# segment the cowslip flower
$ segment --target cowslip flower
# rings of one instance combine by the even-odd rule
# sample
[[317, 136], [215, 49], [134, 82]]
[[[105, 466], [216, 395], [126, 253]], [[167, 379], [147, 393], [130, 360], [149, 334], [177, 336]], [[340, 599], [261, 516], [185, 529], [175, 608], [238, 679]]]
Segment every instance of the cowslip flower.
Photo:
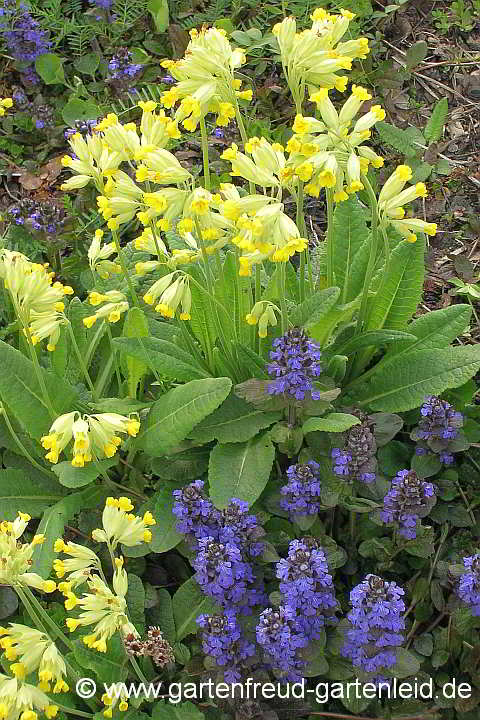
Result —
[[273, 27], [272, 32], [276, 37], [279, 45], [283, 69], [298, 112], [300, 112], [304, 98], [306, 86], [314, 92], [318, 88], [335, 88], [343, 93], [348, 79], [345, 75], [337, 75], [339, 71], [351, 69], [353, 58], [365, 58], [369, 51], [367, 37], [344, 42], [339, 42], [347, 31], [354, 14], [346, 10], [342, 10], [340, 15], [333, 15], [318, 7], [311, 16], [312, 27], [298, 33], [295, 17], [288, 17]]
[[161, 63], [178, 82], [162, 95], [161, 102], [165, 107], [171, 108], [180, 100], [180, 104], [175, 114], [175, 120], [183, 125], [186, 130], [191, 131], [195, 130], [200, 119], [210, 112], [216, 113], [216, 125], [226, 126], [235, 115], [235, 109], [239, 98], [251, 101], [252, 91], [240, 91], [241, 81], [235, 78], [234, 72], [246, 62], [245, 53], [239, 48], [233, 50], [224, 30], [216, 28], [203, 28], [199, 31], [193, 29], [190, 33], [190, 41], [183, 58], [177, 61], [165, 60]]
[[241, 177], [255, 184], [265, 187], [272, 187], [288, 186], [290, 178], [285, 172], [286, 160], [283, 146], [278, 143], [271, 144], [267, 139], [254, 136], [245, 143], [245, 153], [240, 152], [235, 144], [222, 153], [221, 158], [230, 161], [232, 165], [231, 175]]
[[83, 583], [93, 570], [100, 570], [101, 564], [97, 555], [91, 550], [83, 545], [78, 544], [70, 541], [65, 543], [62, 538], [58, 538], [54, 544], [54, 551], [57, 553], [64, 553], [68, 557], [63, 559], [56, 558], [53, 563], [53, 568], [58, 578], [64, 578], [66, 575], [66, 580], [59, 584], [59, 590], [62, 592], [68, 592], [74, 587]]
[[404, 189], [406, 184], [412, 177], [412, 169], [406, 165], [399, 165], [387, 180], [381, 190], [378, 199], [378, 205], [380, 222], [385, 228], [391, 225], [396, 229], [403, 238], [410, 242], [415, 242], [417, 238], [416, 232], [421, 232], [433, 237], [437, 230], [437, 225], [417, 218], [405, 218], [404, 205], [420, 197], [428, 197], [425, 183], [419, 182]]
[[24, 255], [18, 252], [4, 249], [0, 251], [0, 278], [4, 280], [4, 285], [10, 295], [16, 314], [24, 328], [24, 333], [33, 345], [48, 337], [47, 350], [53, 351], [59, 339], [61, 325], [66, 324], [67, 320], [64, 314], [65, 306], [65, 296], [73, 293], [73, 289], [58, 282], [53, 282], [54, 273], [48, 270], [48, 265], [33, 263]]
[[[67, 139], [74, 156], [67, 155], [63, 156], [61, 162], [62, 166], [71, 169], [75, 174], [61, 185], [61, 189], [67, 191], [83, 188], [93, 181], [98, 192], [103, 193], [105, 188], [104, 177], [108, 177], [115, 173], [123, 160], [122, 154], [111, 150], [102, 140], [98, 131], [102, 124], [106, 124], [107, 120], [103, 119], [95, 128], [96, 132], [84, 137], [78, 132]], [[117, 116], [111, 114], [114, 119], [110, 122], [118, 122]]]
[[291, 168], [300, 179], [307, 183], [305, 190], [309, 194], [318, 198], [321, 188], [334, 188], [334, 201], [339, 202], [347, 199], [348, 195], [364, 188], [360, 176], [366, 173], [370, 163], [375, 167], [381, 167], [384, 160], [370, 148], [362, 144], [371, 136], [371, 128], [379, 121], [384, 119], [385, 111], [378, 105], [372, 106], [370, 110], [359, 118], [351, 129], [351, 123], [365, 101], [370, 100], [371, 96], [366, 89], [360, 86], [352, 85], [352, 92], [338, 113], [329, 97], [327, 88], [323, 88], [311, 95], [310, 100], [315, 103], [323, 121], [297, 114], [293, 127], [294, 134], [285, 147], [290, 154], [286, 169]]
[[189, 320], [191, 317], [190, 313], [192, 300], [189, 282], [189, 276], [180, 271], [175, 271], [156, 281], [149, 289], [142, 299], [149, 305], [155, 305], [155, 311], [167, 318], [173, 318], [178, 308], [181, 307], [180, 320]]
[[[107, 266], [105, 263], [116, 251], [116, 246], [114, 242], [106, 243], [102, 245], [102, 240], [104, 235], [104, 231], [98, 228], [95, 232], [87, 254], [90, 268], [91, 268], [92, 272], [97, 272], [102, 279], [108, 279], [109, 275], [112, 270], [107, 270]], [[121, 266], [117, 264], [116, 266], [120, 274], [121, 271]], [[110, 267], [115, 264], [111, 261], [110, 261]]]
[[13, 102], [12, 98], [0, 98], [0, 117], [4, 116], [6, 112], [6, 110], [11, 109], [13, 106]]
[[83, 323], [85, 327], [90, 328], [96, 323], [98, 319], [103, 319], [111, 323], [118, 322], [123, 314], [129, 310], [129, 304], [125, 295], [118, 291], [108, 291], [104, 293], [99, 293], [93, 290], [89, 295], [89, 301], [91, 305], [96, 306], [105, 303], [95, 314], [83, 318]]
[[90, 592], [84, 594], [80, 597], [72, 597], [72, 604], [81, 609], [79, 616], [74, 618], [70, 617], [66, 619], [66, 625], [72, 633], [79, 627], [86, 627], [90, 625], [94, 625], [92, 632], [82, 638], [85, 645], [103, 653], [107, 652], [107, 641], [119, 630], [124, 637], [130, 634], [138, 636], [138, 632], [128, 618], [127, 613], [127, 606], [125, 598], [128, 588], [127, 574], [123, 568], [123, 559], [116, 558], [113, 579], [113, 592], [98, 575], [93, 576], [87, 579], [87, 584]]
[[152, 534], [148, 527], [157, 524], [150, 511], [145, 512], [143, 518], [130, 513], [134, 506], [126, 496], [116, 499], [110, 496], [106, 501], [102, 516], [103, 529], [95, 529], [92, 533], [92, 538], [98, 542], [107, 542], [113, 550], [121, 543], [126, 546], [131, 547], [141, 544], [151, 542]]
[[15, 623], [10, 623], [8, 628], [0, 629], [0, 647], [4, 650], [5, 658], [10, 661], [15, 661], [9, 668], [19, 680], [23, 680], [27, 675], [37, 671], [39, 682], [38, 688], [44, 692], [51, 692], [55, 693], [68, 692], [69, 688], [65, 680], [66, 672], [66, 666], [62, 656], [56, 646], [46, 634], [30, 627]]
[[86, 462], [90, 462], [94, 458], [113, 457], [122, 441], [121, 434], [137, 436], [140, 426], [140, 421], [134, 416], [125, 416], [114, 413], [103, 413], [92, 415], [82, 415], [76, 411], [59, 416], [53, 423], [48, 434], [41, 438], [42, 446], [49, 451], [45, 457], [52, 463], [57, 463], [60, 454], [73, 438], [73, 453], [72, 466], [77, 467], [83, 467]]
[[267, 337], [269, 326], [275, 327], [277, 324], [277, 318], [274, 311], [280, 312], [279, 308], [269, 301], [258, 301], [252, 308], [251, 310], [245, 317], [246, 322], [251, 325], [258, 325], [258, 335], [261, 339]]
[[13, 677], [4, 674], [0, 674], [0, 716], [1, 720], [37, 720], [39, 712], [43, 713], [47, 719], [55, 718], [59, 710], [58, 706], [52, 704], [47, 695], [39, 688]]
[[114, 709], [118, 706], [118, 710], [121, 712], [128, 710], [128, 695], [124, 684], [120, 683], [116, 683], [109, 686], [108, 691], [102, 695], [101, 700], [105, 707], [102, 715], [107, 718], [112, 718]]
[[46, 537], [42, 534], [35, 535], [30, 543], [22, 543], [20, 539], [24, 532], [31, 518], [27, 513], [19, 512], [17, 518], [13, 521], [4, 521], [0, 523], [0, 556], [2, 560], [0, 564], [0, 584], [11, 586], [27, 586], [50, 593], [56, 590], [56, 583], [50, 580], [45, 580], [36, 573], [29, 572], [35, 547], [42, 544]]

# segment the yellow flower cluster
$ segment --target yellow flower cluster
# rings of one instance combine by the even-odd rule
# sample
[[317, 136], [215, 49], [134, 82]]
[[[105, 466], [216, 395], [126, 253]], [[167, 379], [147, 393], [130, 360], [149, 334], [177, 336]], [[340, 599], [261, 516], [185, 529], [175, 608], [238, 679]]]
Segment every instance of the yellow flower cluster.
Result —
[[54, 274], [48, 270], [48, 266], [32, 262], [22, 253], [5, 249], [0, 249], [0, 275], [9, 294], [16, 314], [23, 326], [24, 333], [29, 341], [34, 345], [48, 337], [47, 350], [54, 351], [60, 335], [61, 325], [66, 324], [67, 320], [64, 313], [65, 307], [65, 295], [73, 294], [73, 289], [58, 282], [53, 282]]
[[0, 117], [2, 117], [6, 114], [6, 110], [11, 109], [13, 106], [13, 102], [12, 98], [0, 98]]
[[322, 120], [297, 114], [293, 127], [294, 134], [287, 144], [286, 149], [290, 153], [287, 165], [299, 179], [306, 183], [305, 192], [317, 198], [322, 188], [334, 188], [334, 201], [339, 202], [347, 199], [348, 195], [364, 188], [360, 176], [367, 172], [370, 163], [377, 168], [383, 166], [383, 159], [371, 149], [362, 144], [371, 136], [371, 128], [379, 121], [385, 119], [385, 111], [378, 105], [372, 106], [370, 110], [359, 118], [351, 128], [352, 121], [358, 113], [364, 102], [370, 100], [371, 96], [365, 88], [353, 84], [351, 94], [338, 113], [329, 97], [327, 88], [323, 88], [312, 95], [310, 99], [315, 102]]
[[35, 547], [42, 544], [46, 537], [42, 534], [35, 535], [30, 543], [22, 543], [20, 540], [31, 518], [27, 513], [19, 512], [17, 518], [13, 521], [4, 521], [0, 523], [0, 584], [11, 586], [27, 586], [50, 593], [56, 590], [56, 583], [50, 580], [45, 580], [35, 573], [29, 572]]
[[89, 634], [83, 636], [82, 640], [86, 646], [104, 654], [107, 650], [107, 641], [119, 630], [125, 638], [128, 634], [139, 635], [127, 615], [127, 606], [125, 598], [128, 588], [127, 574], [123, 568], [123, 558], [116, 558], [113, 579], [113, 592], [98, 575], [87, 576], [86, 583], [90, 591], [78, 597], [69, 589], [67, 583], [64, 592], [67, 598], [65, 604], [69, 610], [78, 607], [83, 611], [76, 617], [70, 617], [66, 619], [66, 625], [71, 633], [79, 627], [94, 625], [93, 631]]
[[258, 335], [261, 339], [267, 337], [268, 326], [276, 327], [277, 323], [277, 319], [274, 311], [280, 312], [278, 308], [272, 303], [268, 301], [258, 301], [251, 310], [245, 317], [246, 322], [250, 325], [258, 325]]
[[340, 42], [347, 32], [354, 14], [347, 10], [343, 10], [337, 15], [330, 14], [322, 8], [317, 8], [311, 16], [312, 27], [298, 33], [295, 17], [288, 17], [273, 27], [273, 33], [276, 37], [279, 45], [283, 69], [298, 112], [300, 112], [306, 88], [313, 92], [319, 88], [335, 88], [343, 92], [346, 87], [347, 79], [346, 75], [337, 75], [339, 71], [351, 69], [353, 59], [366, 57], [369, 51], [368, 38], [362, 38]]
[[55, 718], [59, 712], [59, 707], [51, 703], [49, 698], [41, 689], [23, 681], [16, 677], [13, 677], [0, 673], [0, 720], [38, 720], [38, 712], [42, 712], [47, 719]]
[[92, 538], [98, 542], [107, 542], [114, 551], [119, 543], [129, 547], [137, 546], [143, 542], [147, 543], [151, 542], [152, 534], [148, 527], [154, 526], [156, 522], [151, 512], [147, 510], [142, 517], [131, 514], [134, 506], [128, 497], [114, 498], [108, 496], [102, 517], [103, 530], [98, 528], [92, 532]]
[[21, 681], [33, 672], [37, 672], [39, 681], [38, 688], [44, 692], [52, 692], [56, 694], [63, 692], [68, 692], [69, 688], [65, 680], [66, 672], [66, 666], [62, 656], [56, 646], [46, 634], [35, 629], [20, 624], [10, 623], [9, 628], [0, 628], [0, 646], [3, 650], [5, 658], [9, 661], [14, 661], [9, 670]]
[[98, 319], [104, 319], [111, 323], [119, 322], [122, 314], [129, 310], [129, 304], [125, 295], [118, 291], [108, 291], [104, 293], [100, 293], [92, 290], [89, 294], [89, 303], [93, 306], [97, 306], [102, 303], [106, 303], [93, 315], [85, 317], [83, 320], [84, 327], [90, 328], [95, 324]]
[[73, 452], [72, 467], [82, 467], [93, 459], [109, 458], [115, 455], [122, 440], [119, 434], [137, 435], [140, 427], [140, 422], [136, 416], [125, 416], [114, 413], [105, 413], [90, 415], [81, 415], [77, 410], [58, 417], [51, 426], [48, 434], [41, 438], [42, 447], [47, 450], [46, 459], [53, 463], [57, 463], [60, 454], [73, 438]]
[[189, 320], [192, 300], [189, 282], [189, 276], [180, 271], [175, 271], [162, 277], [153, 284], [143, 298], [144, 302], [149, 305], [155, 305], [155, 310], [166, 318], [173, 318], [179, 306], [181, 311], [179, 316], [181, 320]]
[[178, 82], [170, 89], [163, 93], [161, 100], [165, 108], [172, 108], [179, 102], [175, 115], [176, 122], [180, 122], [187, 131], [194, 131], [200, 119], [210, 112], [217, 113], [216, 124], [225, 127], [236, 114], [237, 99], [252, 100], [252, 90], [240, 91], [241, 81], [234, 76], [235, 71], [247, 61], [242, 49], [232, 49], [224, 31], [216, 28], [203, 28], [199, 31], [195, 30], [190, 31], [191, 38], [184, 57], [179, 61], [165, 60], [161, 63]]
[[378, 202], [380, 221], [384, 227], [391, 225], [397, 230], [402, 237], [410, 242], [415, 242], [417, 238], [416, 232], [421, 232], [433, 237], [437, 230], [437, 225], [417, 218], [405, 218], [404, 205], [420, 197], [425, 198], [427, 193], [424, 183], [419, 182], [404, 189], [406, 184], [412, 177], [412, 169], [406, 165], [399, 165], [385, 183], [379, 195]]

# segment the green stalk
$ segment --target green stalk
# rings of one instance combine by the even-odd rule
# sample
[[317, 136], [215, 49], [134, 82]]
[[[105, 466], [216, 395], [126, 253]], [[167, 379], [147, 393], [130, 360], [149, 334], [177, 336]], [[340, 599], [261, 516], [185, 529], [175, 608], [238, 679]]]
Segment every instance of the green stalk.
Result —
[[20, 451], [23, 456], [37, 469], [44, 474], [51, 478], [52, 476], [51, 472], [46, 469], [39, 464], [30, 454], [25, 447], [14, 430], [6, 411], [3, 405], [0, 402], [0, 415], [3, 415], [7, 427], [13, 439]]
[[95, 389], [82, 355], [80, 351], [70, 322], [68, 320], [67, 326], [70, 337], [74, 351], [83, 374], [87, 384], [93, 395], [95, 390]]
[[[255, 266], [255, 287], [254, 302], [255, 304], [260, 301], [261, 295], [261, 267], [258, 262]], [[257, 327], [253, 326], [255, 350], [260, 355], [260, 338], [255, 328]]]
[[327, 231], [326, 235], [327, 253], [327, 287], [332, 287], [334, 283], [333, 271], [334, 253], [334, 248], [333, 244], [334, 240], [333, 235], [333, 191], [330, 187], [326, 189], [327, 213]]
[[118, 235], [116, 231], [112, 229], [112, 236], [115, 244], [118, 257], [122, 270], [124, 276], [126, 280], [133, 302], [135, 306], [140, 307], [139, 300], [130, 278], [127, 268], [124, 253], [119, 241]]
[[50, 617], [41, 605], [30, 589], [26, 588], [25, 587], [24, 594], [26, 600], [28, 597], [28, 603], [32, 605], [41, 618], [43, 623], [51, 629], [58, 639], [62, 642], [72, 651], [75, 649], [72, 642], [62, 631]]
[[119, 366], [117, 356], [116, 349], [113, 343], [113, 339], [110, 327], [108, 323], [105, 323], [111, 351], [113, 359], [117, 381], [119, 392], [120, 394], [121, 390], [122, 384]]
[[35, 349], [33, 345], [31, 335], [28, 327], [25, 327], [30, 355], [34, 366], [35, 374], [41, 390], [44, 400], [44, 402], [53, 421], [56, 418], [57, 414], [54, 409], [45, 382]]
[[[296, 198], [296, 223], [302, 237], [306, 237], [304, 229], [305, 228], [304, 209], [304, 183], [299, 179], [298, 188], [298, 192]], [[300, 253], [300, 302], [303, 302], [305, 298], [305, 258], [308, 248], [307, 250]]]
[[286, 270], [285, 263], [281, 262], [279, 270], [280, 270], [280, 290], [281, 296], [280, 300], [281, 308], [281, 322], [282, 336], [287, 331], [288, 327], [288, 314], [286, 302]]
[[95, 716], [91, 713], [88, 713], [75, 709], [65, 706], [61, 704], [57, 701], [55, 701], [55, 704], [62, 712], [74, 715], [75, 716], [85, 718], [92, 718]]
[[210, 191], [211, 185], [209, 167], [209, 158], [208, 143], [208, 139], [205, 120], [205, 116], [202, 115], [199, 122], [200, 126], [201, 136], [202, 156], [203, 162], [204, 184], [205, 190]]
[[366, 319], [369, 289], [374, 272], [378, 248], [378, 207], [376, 195], [366, 175], [362, 175], [362, 181], [368, 194], [371, 212], [371, 239], [370, 252], [363, 286], [361, 302], [355, 332], [355, 336], [359, 335], [363, 330]]
[[[248, 142], [248, 138], [243, 121], [238, 103], [235, 97], [235, 101], [234, 105], [235, 109], [236, 120], [242, 141], [244, 145]], [[250, 194], [255, 194], [255, 184], [251, 181], [249, 181], [249, 190]]]

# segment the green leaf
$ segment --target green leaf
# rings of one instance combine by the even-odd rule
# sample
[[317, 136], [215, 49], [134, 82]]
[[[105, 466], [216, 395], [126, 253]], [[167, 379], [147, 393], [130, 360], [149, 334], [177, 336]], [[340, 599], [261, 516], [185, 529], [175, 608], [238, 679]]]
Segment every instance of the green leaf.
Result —
[[420, 669], [420, 663], [416, 657], [410, 652], [404, 648], [399, 647], [396, 651], [396, 662], [391, 671], [393, 676], [397, 678], [405, 678], [416, 675]]
[[[101, 108], [91, 101], [87, 101], [71, 97], [62, 110], [62, 117], [66, 125], [70, 126], [74, 126], [75, 122], [79, 120], [86, 120], [95, 119], [102, 114]], [[78, 58], [80, 61], [82, 58]]]
[[407, 133], [403, 130], [383, 121], [375, 123], [375, 128], [384, 142], [400, 152], [408, 158], [413, 157], [417, 154], [417, 150], [413, 145], [410, 138]]
[[146, 426], [138, 439], [138, 446], [154, 457], [160, 457], [171, 452], [184, 440], [197, 424], [217, 408], [227, 397], [231, 389], [232, 384], [230, 378], [209, 378], [202, 380], [194, 380], [169, 391], [158, 400], [152, 407], [147, 418]]
[[145, 628], [145, 590], [141, 578], [134, 574], [128, 572], [128, 590], [126, 595], [126, 599], [129, 617], [141, 635], [143, 635]]
[[0, 620], [7, 618], [15, 613], [18, 607], [18, 598], [14, 591], [10, 587], [2, 586], [0, 589]]
[[[214, 346], [217, 334], [211, 308], [211, 301], [205, 290], [195, 282], [190, 284], [190, 288], [192, 297], [192, 306], [195, 310], [190, 321], [190, 326], [193, 333], [201, 345], [205, 356], [207, 356], [209, 348]], [[189, 272], [201, 285], [203, 278], [202, 271], [194, 266], [189, 268]]]
[[209, 467], [209, 489], [211, 499], [218, 508], [225, 508], [233, 497], [246, 501], [251, 505], [260, 495], [265, 487], [269, 477], [274, 459], [274, 448], [268, 432], [255, 437], [244, 443], [219, 444], [211, 451]]
[[[52, 423], [52, 418], [43, 398], [32, 361], [28, 360], [22, 353], [0, 340], [0, 364], [2, 371], [0, 375], [0, 397], [12, 411], [31, 437], [38, 439], [47, 433]], [[77, 391], [55, 374], [40, 368], [40, 372], [43, 378], [56, 415], [60, 415], [73, 409], [77, 395]]]
[[431, 394], [438, 395], [450, 388], [458, 387], [474, 376], [480, 367], [480, 346], [465, 346], [451, 348], [427, 350], [417, 350], [396, 358], [394, 373], [389, 365], [383, 367], [372, 375], [367, 382], [356, 388], [352, 396], [363, 405], [368, 405], [371, 409], [389, 412], [409, 410], [421, 406], [425, 396]]
[[353, 194], [347, 201], [337, 204], [334, 213], [333, 222], [334, 250], [333, 267], [335, 284], [341, 289], [340, 302], [345, 303], [350, 296], [350, 285], [352, 264], [357, 253], [360, 249], [367, 234], [367, 228], [364, 216], [364, 212], [357, 197]]
[[416, 336], [411, 333], [396, 330], [384, 329], [365, 332], [355, 337], [351, 338], [340, 346], [334, 348], [334, 352], [347, 355], [359, 349], [370, 346], [375, 347], [380, 347], [392, 343], [404, 343], [410, 341], [410, 343], [416, 340]]
[[205, 716], [192, 702], [185, 702], [178, 705], [162, 701], [155, 703], [152, 714], [152, 720], [204, 720]]
[[[75, 59], [73, 64], [76, 70], [81, 73], [94, 76], [96, 71], [98, 68], [100, 63], [101, 57], [100, 53], [96, 52], [90, 52]], [[77, 119], [92, 119], [98, 116], [91, 116], [88, 118], [83, 118], [77, 117]], [[78, 100], [77, 98], [73, 98], [71, 99]], [[80, 100], [79, 102], [84, 102]]]
[[95, 507], [105, 499], [107, 492], [103, 487], [89, 489], [69, 495], [45, 510], [37, 530], [39, 534], [43, 533], [46, 539], [44, 543], [35, 547], [32, 559], [31, 572], [35, 572], [45, 578], [50, 574], [55, 554], [53, 548], [56, 539], [63, 536], [65, 525], [73, 518], [76, 513], [89, 508]]
[[208, 373], [192, 363], [192, 356], [177, 345], [168, 341], [151, 337], [136, 338], [132, 337], [120, 337], [113, 340], [115, 346], [119, 347], [123, 352], [131, 358], [135, 358], [163, 376], [168, 378], [186, 382], [195, 379], [208, 377]]
[[37, 57], [35, 61], [35, 69], [46, 85], [57, 84], [64, 84], [65, 80], [63, 65], [64, 60], [56, 54], [50, 53], [45, 53]]
[[158, 602], [148, 613], [150, 624], [159, 626], [166, 640], [171, 644], [175, 643], [176, 639], [176, 633], [172, 599], [170, 593], [164, 588], [159, 588], [157, 591]]
[[245, 442], [256, 435], [259, 431], [271, 425], [281, 418], [281, 414], [277, 412], [265, 412], [254, 407], [232, 393], [219, 408], [194, 428], [189, 437], [199, 443], [206, 443], [215, 439], [222, 443], [230, 443]]
[[369, 232], [364, 238], [360, 247], [353, 257], [348, 278], [348, 284], [345, 303], [348, 303], [354, 300], [361, 293], [363, 286], [370, 253], [371, 241], [371, 235]]
[[386, 360], [390, 360], [395, 355], [421, 349], [442, 348], [449, 346], [463, 331], [468, 325], [471, 317], [472, 311], [470, 306], [465, 304], [456, 304], [447, 308], [426, 313], [413, 321], [407, 327], [408, 332], [416, 336], [416, 340], [408, 345], [393, 345], [386, 354]]
[[0, 502], [2, 519], [14, 520], [19, 510], [34, 517], [39, 517], [46, 508], [62, 499], [65, 492], [58, 484], [52, 476], [51, 480], [42, 475], [40, 480], [36, 477], [29, 477], [21, 470], [9, 468], [0, 470]]
[[94, 462], [88, 464], [82, 468], [73, 467], [70, 461], [64, 461], [52, 466], [52, 470], [56, 474], [61, 485], [70, 488], [77, 488], [82, 487], [91, 483], [102, 473], [117, 463], [117, 457]]
[[438, 141], [442, 137], [444, 125], [446, 121], [448, 113], [448, 101], [447, 97], [443, 97], [436, 103], [431, 116], [425, 128], [424, 133], [425, 138], [429, 143]]
[[[149, 366], [147, 362], [129, 353], [122, 353], [121, 358], [122, 368], [127, 377], [128, 391], [128, 395], [133, 398], [136, 398], [137, 388], [142, 378], [147, 372]], [[123, 339], [128, 338], [146, 338], [149, 333], [148, 322], [144, 312], [139, 307], [132, 307], [127, 313], [123, 327]], [[138, 340], [137, 346], [143, 350], [144, 345], [144, 341]]]
[[295, 308], [291, 315], [290, 319], [293, 325], [300, 326], [308, 329], [317, 324], [336, 304], [340, 295], [340, 288], [336, 287], [331, 287], [317, 292]]
[[184, 537], [176, 531], [175, 527], [178, 521], [177, 517], [172, 513], [172, 509], [174, 502], [173, 491], [179, 489], [183, 486], [181, 483], [175, 483], [167, 482], [158, 490], [153, 497], [154, 507], [152, 511], [157, 524], [152, 527], [152, 541], [149, 546], [153, 552], [160, 553], [166, 552], [176, 546]]
[[73, 654], [75, 661], [84, 669], [92, 670], [102, 682], [109, 683], [120, 682], [126, 679], [128, 671], [127, 668], [127, 657], [121, 640], [117, 632], [108, 642], [108, 652], [104, 654], [92, 649], [87, 648], [82, 640], [78, 639], [73, 642], [74, 649]]
[[148, 0], [147, 8], [151, 15], [155, 25], [156, 31], [161, 34], [167, 30], [169, 23], [169, 9], [168, 0]]
[[210, 450], [208, 448], [193, 448], [180, 453], [177, 453], [168, 458], [153, 458], [151, 465], [153, 473], [163, 480], [175, 480], [179, 482], [183, 482], [200, 477], [207, 471]]
[[383, 276], [377, 292], [370, 305], [366, 328], [368, 330], [376, 330], [384, 327], [390, 329], [403, 330], [414, 313], [421, 299], [424, 279], [424, 239], [420, 235], [418, 240], [414, 243], [403, 241], [398, 244], [392, 252], [387, 271]]
[[196, 633], [198, 628], [196, 618], [201, 614], [212, 614], [218, 611], [217, 607], [209, 597], [205, 595], [193, 577], [182, 584], [173, 597], [173, 609], [177, 634], [177, 641], [180, 641], [190, 633]]
[[355, 425], [360, 424], [360, 420], [355, 416], [345, 413], [332, 413], [324, 417], [311, 417], [304, 423], [302, 429], [304, 434], [315, 431], [334, 432], [344, 432]]
[[406, 66], [406, 70], [411, 70], [421, 63], [425, 58], [427, 54], [428, 50], [428, 44], [423, 40], [418, 41], [408, 48], [405, 58]]

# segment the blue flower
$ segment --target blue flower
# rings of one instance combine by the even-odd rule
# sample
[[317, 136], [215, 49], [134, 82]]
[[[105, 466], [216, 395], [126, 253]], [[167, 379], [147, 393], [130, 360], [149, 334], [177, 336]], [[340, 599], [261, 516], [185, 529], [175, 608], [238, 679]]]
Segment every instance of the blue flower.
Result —
[[436, 501], [434, 485], [419, 478], [416, 473], [405, 469], [398, 472], [392, 481], [391, 488], [384, 498], [384, 507], [380, 514], [381, 520], [386, 523], [395, 523], [399, 529], [399, 534], [408, 539], [416, 539], [418, 519], [429, 513]]
[[376, 455], [377, 445], [367, 415], [359, 411], [352, 412], [359, 417], [362, 423], [352, 426], [344, 435], [345, 439], [343, 448], [333, 448], [331, 454], [333, 472], [341, 477], [347, 482], [351, 483], [356, 480], [366, 484], [374, 482], [376, 478]]
[[335, 622], [334, 614], [337, 604], [335, 597], [332, 577], [328, 572], [328, 566], [324, 552], [313, 538], [296, 540], [290, 542], [288, 557], [279, 561], [276, 567], [276, 575], [281, 580], [279, 588], [284, 597], [284, 605], [296, 613], [297, 628], [310, 640], [317, 638], [320, 630], [325, 624], [326, 620]]
[[404, 643], [405, 617], [405, 604], [403, 600], [404, 591], [394, 581], [388, 582], [377, 576], [371, 574], [366, 576], [365, 580], [354, 588], [349, 595], [352, 609], [347, 616], [351, 627], [347, 630], [342, 655], [350, 659], [355, 667], [360, 667], [364, 672], [377, 674], [373, 681], [383, 680], [381, 672], [393, 666], [396, 662], [396, 648]]
[[203, 629], [202, 638], [203, 650], [206, 655], [215, 659], [217, 666], [224, 669], [224, 680], [229, 683], [237, 682], [241, 680], [246, 660], [255, 654], [255, 646], [245, 638], [235, 614], [232, 610], [227, 610], [221, 615], [200, 615], [195, 622]]
[[305, 666], [305, 662], [299, 657], [299, 650], [306, 647], [309, 641], [303, 632], [299, 630], [295, 611], [287, 606], [280, 605], [277, 609], [268, 608], [261, 613], [256, 629], [256, 636], [257, 642], [263, 649], [267, 664], [282, 674], [284, 680], [288, 682], [298, 682], [301, 678], [301, 673]]
[[475, 555], [462, 558], [464, 566], [469, 571], [465, 573], [459, 578], [457, 589], [457, 594], [462, 601], [470, 608], [473, 616], [480, 616], [480, 554]]
[[321, 393], [314, 389], [313, 380], [320, 375], [322, 370], [320, 364], [321, 353], [318, 345], [311, 340], [302, 329], [294, 328], [272, 342], [274, 349], [269, 354], [271, 362], [267, 366], [268, 373], [274, 380], [268, 386], [268, 393], [272, 395], [284, 394], [299, 400], [304, 400], [310, 397], [314, 400], [319, 399]]
[[459, 431], [463, 424], [463, 415], [455, 410], [449, 403], [435, 396], [426, 396], [425, 401], [420, 410], [421, 420], [411, 433], [411, 438], [419, 443], [415, 451], [417, 455], [429, 455], [436, 454], [440, 461], [446, 465], [452, 464], [454, 459], [452, 452], [458, 451], [459, 446], [455, 447], [455, 442], [459, 435]]
[[218, 540], [218, 531], [221, 520], [221, 514], [207, 497], [204, 492], [204, 483], [199, 479], [184, 488], [173, 491], [174, 503], [172, 512], [177, 518], [176, 530], [180, 533], [186, 535], [191, 544], [196, 545], [196, 541], [205, 537], [213, 537]]
[[250, 614], [253, 606], [259, 604], [264, 598], [263, 588], [255, 587], [255, 578], [251, 564], [245, 560], [240, 549], [236, 545], [219, 543], [211, 537], [198, 540], [198, 552], [193, 562], [193, 566], [196, 571], [195, 578], [204, 593], [209, 596], [220, 606], [245, 614]]
[[321, 490], [321, 486], [319, 473], [320, 465], [312, 460], [304, 464], [298, 464], [289, 466], [286, 472], [288, 479], [288, 483], [282, 487], [280, 492], [285, 497], [281, 499], [280, 504], [281, 508], [287, 511], [291, 517], [298, 515], [308, 515], [317, 513], [321, 506], [320, 496]]

